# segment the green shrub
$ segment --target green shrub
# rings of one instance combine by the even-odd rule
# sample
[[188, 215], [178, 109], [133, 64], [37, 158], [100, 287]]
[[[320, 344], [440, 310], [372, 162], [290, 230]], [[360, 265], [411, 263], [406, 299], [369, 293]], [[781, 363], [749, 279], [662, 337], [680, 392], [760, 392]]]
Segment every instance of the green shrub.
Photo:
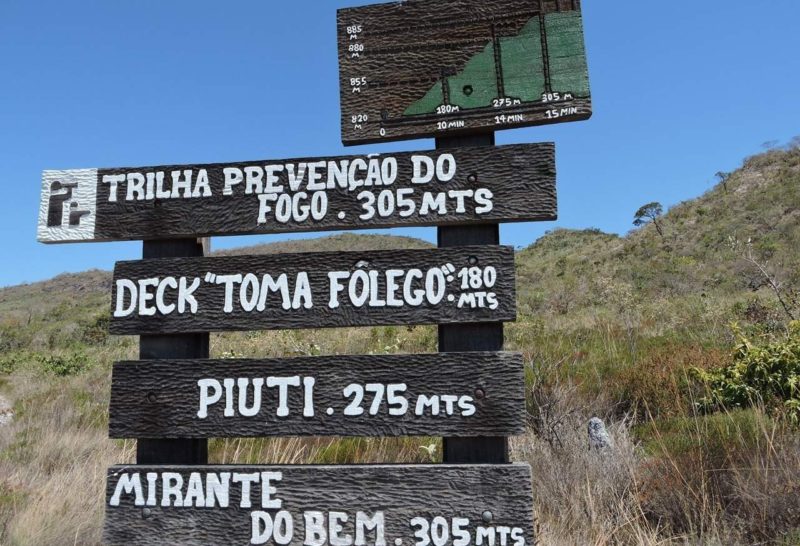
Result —
[[25, 340], [21, 338], [21, 332], [23, 328], [17, 325], [13, 327], [2, 325], [0, 328], [0, 351], [5, 352], [16, 350], [25, 345]]
[[754, 344], [737, 330], [739, 344], [735, 352], [733, 361], [729, 366], [709, 371], [694, 369], [693, 373], [708, 389], [708, 395], [699, 402], [704, 410], [713, 410], [722, 407], [732, 407], [743, 408], [762, 403], [774, 415], [786, 417], [796, 424], [800, 424], [800, 322], [793, 322], [789, 328], [789, 334], [784, 340], [776, 341], [760, 346]]
[[98, 345], [103, 343], [108, 339], [109, 335], [110, 316], [108, 313], [104, 313], [98, 316], [97, 316], [87, 324], [83, 325], [81, 336], [81, 341], [86, 344], [91, 345]]
[[0, 376], [5, 375], [9, 375], [19, 370], [30, 366], [31, 363], [36, 363], [37, 357], [34, 353], [24, 351], [19, 352], [10, 352], [4, 354], [0, 353]]
[[0, 358], [0, 375], [6, 375], [10, 374], [15, 371], [16, 367], [16, 361], [11, 358]]
[[68, 356], [50, 355], [43, 355], [39, 356], [40, 363], [46, 372], [50, 373], [59, 377], [66, 377], [76, 375], [85, 370], [88, 366], [88, 360], [86, 356], [81, 354], [73, 354]]

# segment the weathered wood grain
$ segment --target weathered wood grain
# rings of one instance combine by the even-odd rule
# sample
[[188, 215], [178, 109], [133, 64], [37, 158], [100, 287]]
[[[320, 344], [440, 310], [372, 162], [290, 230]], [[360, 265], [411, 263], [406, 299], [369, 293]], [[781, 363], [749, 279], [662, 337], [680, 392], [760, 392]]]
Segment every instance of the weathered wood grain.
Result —
[[345, 145], [468, 133], [588, 119], [592, 112], [591, 99], [579, 0], [501, 0], [490, 2], [479, 0], [407, 0], [338, 10], [337, 20], [342, 114], [342, 138]]
[[[109, 437], [124, 439], [137, 438], [166, 439], [289, 436], [508, 436], [523, 433], [525, 425], [525, 402], [522, 357], [516, 353], [449, 353], [444, 354], [348, 356], [262, 360], [170, 360], [124, 362], [114, 365], [110, 409]], [[297, 386], [288, 388], [283, 398], [277, 386], [269, 387], [269, 378], [294, 378]], [[238, 410], [242, 399], [251, 416], [245, 416]], [[278, 410], [284, 404], [288, 414], [279, 417]], [[312, 378], [310, 394], [303, 386]], [[254, 380], [259, 382], [257, 406]], [[238, 387], [239, 380], [246, 380], [244, 391]], [[226, 402], [229, 391], [231, 396], [230, 407]], [[225, 416], [227, 407], [233, 415]]]
[[[208, 443], [206, 439], [168, 439], [142, 438], [136, 442], [136, 464], [208, 464]], [[209, 357], [210, 337], [208, 333], [195, 334], [139, 336], [139, 358], [152, 360], [159, 359], [205, 359]], [[145, 259], [166, 258], [201, 257], [210, 252], [210, 239], [176, 239], [164, 241], [145, 241], [142, 245], [142, 256]]]
[[[440, 352], [475, 351], [498, 351], [503, 349], [504, 341], [504, 325], [500, 322], [486, 324], [462, 324], [438, 325], [438, 346]], [[443, 454], [443, 462], [452, 464], [483, 463], [501, 464], [509, 462], [509, 451], [508, 438], [500, 435], [492, 435], [476, 438], [454, 437], [444, 437], [442, 442]], [[500, 230], [498, 224], [488, 224], [479, 226], [461, 226], [439, 227], [437, 240], [439, 248], [448, 248], [482, 244], [495, 245], [500, 243]], [[436, 142], [437, 149], [448, 149], [461, 146], [492, 146], [496, 143], [494, 131], [480, 134], [457, 137], [448, 137], [438, 138]]]
[[[513, 321], [516, 317], [514, 254], [512, 247], [480, 246], [449, 249], [319, 253], [213, 258], [149, 260], [117, 263], [114, 274], [111, 333], [117, 335], [191, 333], [195, 332], [321, 328], [355, 326], [495, 322]], [[490, 286], [463, 289], [461, 276], [471, 270], [481, 272], [480, 278], [492, 281]], [[252, 283], [243, 291], [226, 280], [235, 275], [251, 276]], [[151, 281], [164, 287], [172, 283], [160, 299], [155, 284], [146, 288], [148, 301], [140, 302], [141, 285]], [[172, 287], [195, 288], [191, 295], [195, 304], [185, 297], [182, 311], [179, 291]], [[265, 281], [285, 281], [286, 291], [273, 291]], [[331, 275], [354, 279], [355, 299], [350, 298], [350, 280], [331, 281]], [[389, 275], [397, 287], [392, 298], [387, 289]], [[267, 294], [262, 311], [258, 305], [261, 294]], [[253, 288], [262, 285], [268, 287], [257, 295]], [[232, 286], [230, 299], [226, 297], [228, 283]], [[250, 312], [242, 304], [257, 305]], [[431, 279], [432, 287], [425, 287], [426, 279]], [[230, 303], [230, 312], [225, 312], [226, 300]], [[379, 282], [362, 282], [374, 278]], [[305, 293], [298, 288], [308, 286]]]
[[[443, 152], [429, 151], [379, 155], [256, 161], [243, 163], [167, 166], [44, 172], [38, 238], [44, 243], [164, 239], [204, 236], [257, 234], [463, 224], [554, 220], [557, 213], [554, 144], [515, 145], [484, 149], [461, 148]], [[184, 198], [185, 190], [180, 188], [173, 199], [173, 172], [186, 181], [185, 173], [190, 171], [193, 183], [188, 191], [196, 197]], [[341, 187], [333, 174], [334, 186], [329, 188], [329, 163], [345, 170], [352, 183]], [[427, 177], [430, 168], [414, 166], [441, 163], [443, 177]], [[158, 197], [157, 180], [163, 174], [162, 197]], [[294, 184], [289, 179], [289, 169], [302, 179]], [[309, 185], [312, 164], [317, 179]], [[276, 179], [268, 184], [266, 172], [272, 172]], [[240, 173], [243, 181], [234, 184], [236, 173]], [[308, 209], [313, 203], [316, 216], [309, 215]], [[226, 171], [231, 185], [226, 195]], [[207, 189], [198, 183], [206, 175]], [[267, 210], [261, 218], [262, 197]], [[248, 186], [248, 172], [253, 176], [252, 185]], [[148, 191], [148, 175], [153, 181]]]
[[[378, 529], [365, 530], [360, 545], [413, 546], [420, 543], [414, 533], [423, 533], [414, 518], [423, 518], [436, 529], [438, 544], [450, 546], [458, 536], [452, 528], [463, 529], [470, 537], [469, 544], [494, 544], [498, 546], [523, 546], [535, 543], [531, 487], [531, 471], [528, 465], [478, 465], [474, 466], [412, 465], [408, 466], [241, 467], [115, 467], [109, 470], [107, 484], [105, 540], [109, 545], [230, 545], [263, 544], [252, 532], [253, 518], [260, 524], [257, 531], [265, 529], [257, 517], [268, 515], [274, 521], [292, 520], [292, 532], [287, 532], [286, 525], [276, 525], [282, 544], [293, 546], [331, 544], [329, 518], [340, 516], [341, 531], [334, 524], [332, 532], [346, 544], [356, 541], [355, 521], [359, 512], [363, 512], [362, 522], [373, 518], [384, 521]], [[213, 508], [196, 506], [205, 503], [209, 475], [227, 484], [228, 507], [221, 507], [215, 496]], [[135, 480], [134, 475], [142, 482], [140, 505], [135, 507], [135, 491], [114, 496], [120, 480]], [[170, 496], [163, 507], [163, 482], [166, 477], [168, 485], [183, 482], [179, 495], [189, 506], [175, 507], [176, 496]], [[250, 473], [254, 479], [249, 496], [243, 493], [241, 484], [232, 479]], [[324, 537], [313, 534], [313, 511], [324, 520]], [[262, 498], [262, 473], [266, 471], [269, 487], [275, 490], [266, 498]], [[154, 474], [155, 494], [149, 499], [147, 473]], [[198, 485], [195, 496], [186, 495], [192, 480]], [[280, 508], [263, 508], [264, 500], [268, 503], [280, 500]], [[242, 507], [242, 498], [250, 499], [250, 507]]]

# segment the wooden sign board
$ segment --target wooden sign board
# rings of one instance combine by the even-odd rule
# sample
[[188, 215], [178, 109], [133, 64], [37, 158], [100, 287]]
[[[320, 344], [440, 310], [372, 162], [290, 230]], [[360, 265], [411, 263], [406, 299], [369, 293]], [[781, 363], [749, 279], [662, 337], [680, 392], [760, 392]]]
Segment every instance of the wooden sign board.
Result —
[[245, 360], [141, 361], [119, 363], [114, 366], [110, 410], [110, 438], [163, 439], [288, 436], [413, 436], [494, 437], [521, 434], [525, 428], [525, 401], [522, 356], [517, 354], [477, 352], [411, 355], [340, 356], [275, 360]]
[[362, 156], [259, 161], [243, 163], [61, 171], [44, 172], [38, 232], [39, 241], [47, 243], [165, 239], [214, 236], [398, 227], [552, 220], [556, 219], [555, 150], [553, 143]]
[[580, 0], [405, 0], [338, 10], [338, 33], [343, 142], [347, 145], [494, 130], [588, 119], [592, 112]]
[[149, 260], [117, 263], [114, 274], [111, 333], [118, 335], [197, 333], [201, 332], [455, 323], [506, 322], [516, 320], [514, 252], [512, 247], [477, 246], [446, 249], [287, 254], [283, 255]]
[[265, 544], [289, 546], [420, 546], [428, 543], [438, 546], [524, 546], [534, 544], [531, 468], [527, 465], [478, 465], [474, 466], [412, 465], [390, 466], [169, 467], [120, 466], [109, 470], [107, 488], [105, 542], [112, 545], [230, 545]]

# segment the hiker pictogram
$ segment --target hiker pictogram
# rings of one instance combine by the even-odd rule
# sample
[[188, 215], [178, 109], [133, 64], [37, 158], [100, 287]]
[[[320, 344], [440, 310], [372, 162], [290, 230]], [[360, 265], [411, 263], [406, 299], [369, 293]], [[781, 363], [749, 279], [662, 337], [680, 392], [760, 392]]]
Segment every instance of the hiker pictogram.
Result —
[[66, 223], [68, 227], [80, 227], [81, 219], [91, 213], [87, 210], [80, 210], [80, 205], [73, 197], [78, 185], [77, 183], [64, 183], [60, 181], [54, 181], [50, 186], [50, 194], [48, 206], [47, 227], [64, 227], [65, 220], [64, 205], [69, 202], [69, 211]]

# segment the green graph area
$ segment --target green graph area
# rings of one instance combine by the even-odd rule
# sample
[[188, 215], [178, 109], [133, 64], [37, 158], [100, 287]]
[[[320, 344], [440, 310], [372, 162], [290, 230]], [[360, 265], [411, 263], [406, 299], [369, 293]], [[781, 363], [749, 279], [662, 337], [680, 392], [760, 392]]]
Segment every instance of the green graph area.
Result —
[[549, 56], [549, 63], [551, 86], [551, 91], [562, 92], [571, 92], [577, 97], [586, 98], [590, 95], [588, 72], [581, 15], [577, 12], [564, 12], [549, 15], [545, 17], [545, 24]]
[[503, 77], [506, 97], [519, 99], [525, 102], [532, 102], [541, 99], [541, 95], [546, 91], [541, 38], [539, 27], [539, 18], [537, 17], [529, 22], [518, 36], [514, 37], [500, 38], [501, 64], [503, 68]]
[[[466, 109], [491, 107], [494, 99], [503, 98], [519, 99], [523, 102], [535, 102], [540, 100], [543, 93], [547, 92], [544, 59], [542, 47], [540, 17], [531, 18], [518, 35], [495, 39], [469, 60], [463, 70], [454, 76], [439, 81], [428, 91], [424, 97], [413, 104], [403, 114], [407, 116], [434, 113], [440, 105], [451, 105]], [[579, 12], [563, 12], [545, 16], [545, 29], [549, 54], [549, 64], [552, 91], [571, 92], [577, 97], [588, 97], [589, 85], [581, 17]], [[498, 63], [501, 69], [501, 79], [497, 73]]]

